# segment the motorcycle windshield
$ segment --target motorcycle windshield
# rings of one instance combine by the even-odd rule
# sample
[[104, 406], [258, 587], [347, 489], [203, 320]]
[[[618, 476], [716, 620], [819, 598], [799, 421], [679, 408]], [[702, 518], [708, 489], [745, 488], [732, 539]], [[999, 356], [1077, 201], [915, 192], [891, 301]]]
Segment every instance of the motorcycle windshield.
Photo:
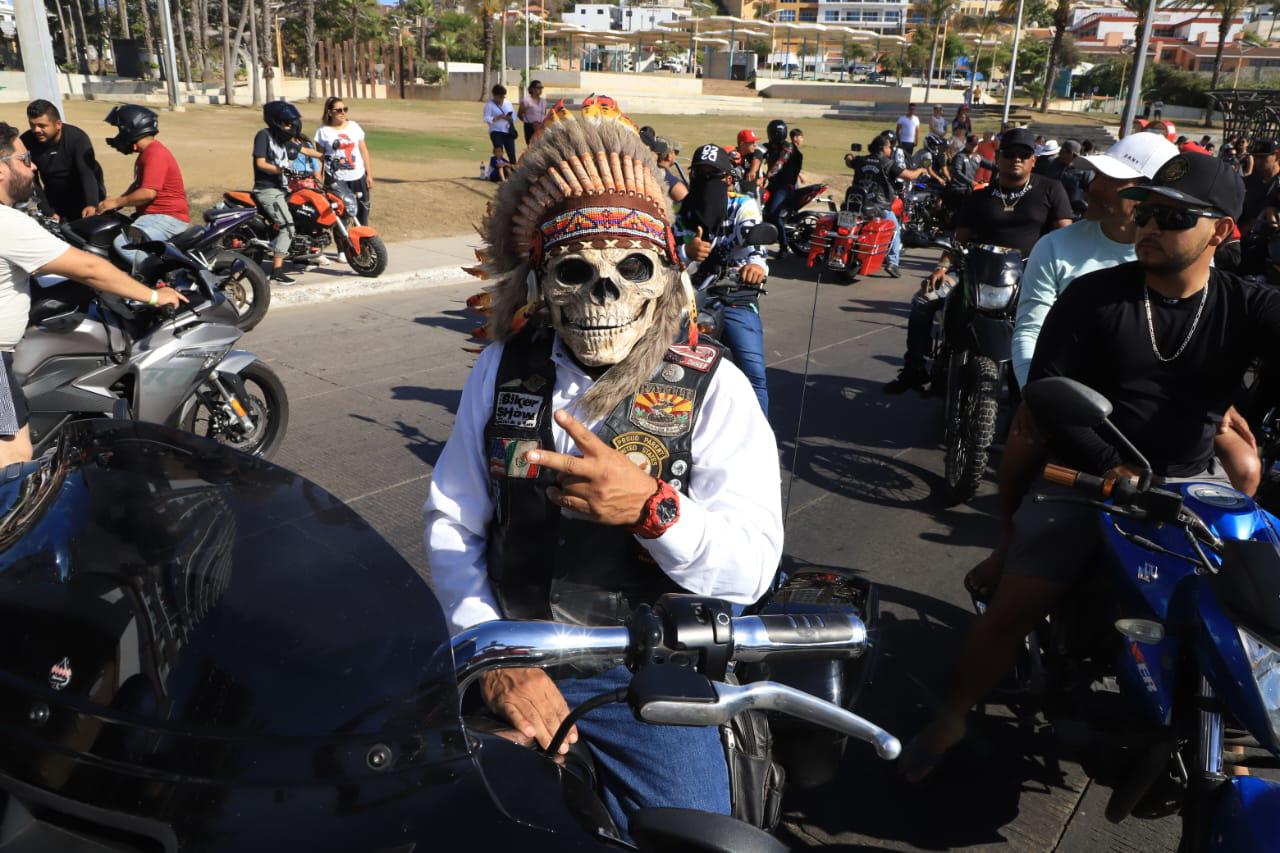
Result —
[[989, 286], [1002, 287], [1011, 287], [1019, 283], [1023, 267], [1022, 258], [1016, 250], [992, 245], [983, 244], [970, 247], [964, 258], [965, 273], [972, 282]]
[[200, 779], [200, 784], [281, 784], [351, 779], [419, 766], [463, 748], [449, 636], [440, 607], [424, 579], [355, 513], [337, 499], [298, 475], [200, 438], [156, 425], [102, 420], [70, 424], [53, 455], [0, 485], [0, 774], [93, 803], [138, 795], [124, 780], [153, 787]]

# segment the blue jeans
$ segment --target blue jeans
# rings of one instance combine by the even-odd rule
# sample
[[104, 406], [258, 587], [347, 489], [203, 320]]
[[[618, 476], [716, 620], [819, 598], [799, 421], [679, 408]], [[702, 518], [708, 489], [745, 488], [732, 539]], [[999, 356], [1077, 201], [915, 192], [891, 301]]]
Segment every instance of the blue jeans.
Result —
[[[593, 753], [607, 809], [625, 837], [629, 817], [642, 807], [681, 807], [722, 814], [730, 813], [729, 777], [718, 727], [689, 727], [647, 724], [637, 720], [625, 703], [613, 703], [588, 712], [577, 724], [580, 735]], [[583, 679], [562, 679], [556, 683], [571, 708], [596, 695], [628, 685], [632, 674], [624, 667], [620, 667]]]
[[780, 250], [784, 252], [793, 251], [787, 242], [785, 227], [782, 218], [782, 213], [792, 191], [791, 187], [785, 186], [769, 187], [770, 195], [767, 208], [764, 212], [764, 221], [774, 224], [778, 231]]
[[952, 284], [944, 283], [938, 287], [933, 296], [928, 295], [918, 289], [912, 300], [908, 322], [907, 349], [904, 359], [904, 368], [914, 371], [926, 370], [928, 356], [932, 341], [933, 322], [936, 313], [944, 308], [949, 294], [953, 288]]
[[516, 163], [516, 156], [515, 152], [517, 135], [514, 131], [502, 132], [494, 131], [490, 131], [489, 136], [494, 150], [502, 149], [505, 151], [507, 161], [513, 165]]
[[[189, 223], [172, 216], [160, 214], [145, 214], [133, 220], [132, 225], [142, 231], [153, 240], [166, 241], [187, 230]], [[131, 270], [136, 272], [137, 266], [147, 255], [143, 251], [123, 248], [131, 242], [125, 229], [113, 241], [113, 246], [118, 255], [131, 265]]]
[[893, 222], [895, 226], [893, 236], [886, 255], [886, 265], [899, 266], [901, 247], [901, 226], [897, 217], [891, 208], [886, 207], [883, 211], [883, 217]]
[[735, 363], [747, 377], [755, 392], [764, 413], [768, 416], [768, 395], [764, 349], [764, 335], [762, 321], [756, 304], [737, 307], [725, 307], [721, 340], [730, 350]]

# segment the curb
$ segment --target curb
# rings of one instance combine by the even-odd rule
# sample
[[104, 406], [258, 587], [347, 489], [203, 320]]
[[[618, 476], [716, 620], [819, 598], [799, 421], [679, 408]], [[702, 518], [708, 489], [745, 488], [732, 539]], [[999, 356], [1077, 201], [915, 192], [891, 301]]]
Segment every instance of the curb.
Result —
[[399, 273], [385, 274], [375, 279], [361, 277], [354, 274], [336, 281], [288, 287], [272, 287], [270, 311], [289, 307], [334, 301], [361, 296], [446, 286], [464, 283], [472, 278], [461, 266], [442, 266]]

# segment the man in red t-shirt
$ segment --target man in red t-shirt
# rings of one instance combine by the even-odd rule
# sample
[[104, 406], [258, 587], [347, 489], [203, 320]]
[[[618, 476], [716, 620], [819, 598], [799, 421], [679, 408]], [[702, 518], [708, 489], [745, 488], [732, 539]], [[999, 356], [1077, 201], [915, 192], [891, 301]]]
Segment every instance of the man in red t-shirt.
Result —
[[[96, 207], [99, 214], [125, 207], [134, 207], [137, 214], [132, 224], [157, 241], [165, 241], [185, 231], [190, 221], [188, 204], [180, 168], [169, 149], [158, 140], [158, 115], [147, 108], [134, 105], [126, 105], [112, 109], [105, 121], [119, 129], [117, 135], [107, 141], [110, 146], [125, 155], [137, 153], [133, 183], [123, 195], [107, 198]], [[145, 256], [144, 252], [123, 248], [130, 241], [123, 231], [113, 243], [115, 250], [135, 267]]]

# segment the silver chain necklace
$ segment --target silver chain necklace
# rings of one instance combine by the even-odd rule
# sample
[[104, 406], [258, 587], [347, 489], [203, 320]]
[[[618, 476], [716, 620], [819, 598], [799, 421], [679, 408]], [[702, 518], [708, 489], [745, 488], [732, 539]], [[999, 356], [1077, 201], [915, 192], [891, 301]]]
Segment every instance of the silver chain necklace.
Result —
[[1029, 179], [1026, 184], [1020, 190], [1015, 193], [1006, 194], [997, 183], [993, 190], [993, 196], [1000, 200], [1006, 213], [1012, 212], [1016, 207], [1017, 203], [1028, 193], [1031, 188], [1032, 184]]
[[1159, 362], [1166, 363], [1176, 360], [1187, 347], [1196, 330], [1207, 300], [1208, 290], [1208, 284], [1203, 288], [1200, 302], [1187, 335], [1175, 353], [1169, 357], [1164, 357], [1158, 347], [1154, 330], [1154, 323], [1148, 287], [1144, 284], [1144, 300], [1150, 340], [1153, 352]]

